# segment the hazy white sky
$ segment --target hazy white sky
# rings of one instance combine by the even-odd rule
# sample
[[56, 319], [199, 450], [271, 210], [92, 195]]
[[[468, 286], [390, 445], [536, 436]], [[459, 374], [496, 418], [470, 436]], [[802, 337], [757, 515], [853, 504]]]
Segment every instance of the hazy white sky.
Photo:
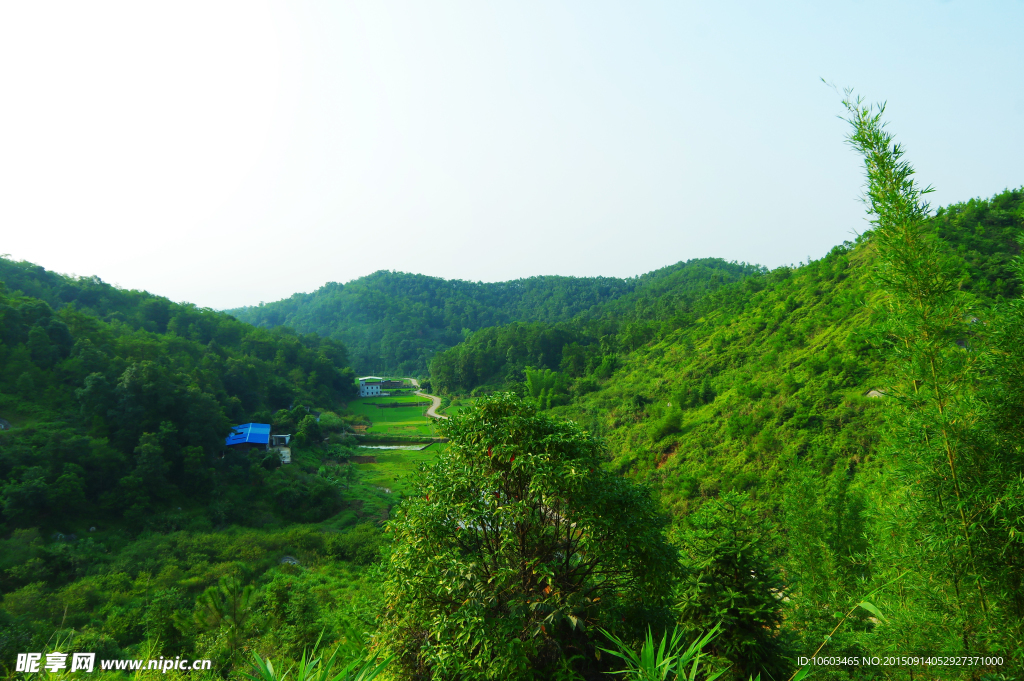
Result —
[[630, 276], [693, 257], [714, 256], [775, 266], [820, 256], [864, 226], [859, 162], [844, 145], [839, 98], [820, 77], [889, 103], [889, 119], [924, 182], [936, 185], [936, 205], [1024, 185], [1024, 1], [1000, 2], [528, 2], [204, 2], [11, 2], [0, 6], [0, 252], [46, 266], [217, 308], [259, 303], [385, 268], [488, 282], [541, 274]]

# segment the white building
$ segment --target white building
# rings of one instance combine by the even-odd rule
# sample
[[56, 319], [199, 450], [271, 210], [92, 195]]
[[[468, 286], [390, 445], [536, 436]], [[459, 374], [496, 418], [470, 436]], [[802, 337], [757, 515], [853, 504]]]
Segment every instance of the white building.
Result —
[[381, 388], [382, 378], [373, 376], [358, 378], [360, 389], [360, 397], [375, 396], [381, 396]]

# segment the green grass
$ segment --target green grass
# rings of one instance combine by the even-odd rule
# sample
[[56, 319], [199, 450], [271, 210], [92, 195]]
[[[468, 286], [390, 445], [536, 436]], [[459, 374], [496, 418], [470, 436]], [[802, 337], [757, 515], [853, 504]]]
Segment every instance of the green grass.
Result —
[[414, 482], [415, 474], [421, 465], [430, 465], [435, 462], [443, 445], [433, 445], [421, 451], [360, 449], [361, 454], [375, 457], [377, 462], [372, 464], [358, 464], [359, 482], [368, 485], [390, 489], [393, 495], [407, 495], [414, 492]]
[[403, 496], [414, 494], [416, 477], [420, 466], [433, 464], [446, 444], [434, 443], [420, 451], [359, 449], [359, 455], [375, 457], [377, 463], [360, 463], [344, 464], [335, 471], [339, 476], [344, 465], [352, 465], [355, 470], [355, 478], [350, 486], [341, 491], [346, 500], [361, 502], [357, 509], [348, 509], [320, 524], [324, 527], [340, 529], [355, 523], [374, 518], [379, 520], [386, 519], [391, 506], [400, 502]]
[[477, 398], [459, 398], [456, 402], [443, 409], [441, 413], [449, 416], [453, 416], [472, 409]]
[[396, 408], [394, 409], [378, 409], [378, 414], [370, 417], [373, 424], [367, 431], [368, 433], [387, 434], [422, 435], [428, 437], [434, 433], [431, 423], [423, 414], [424, 410], [417, 408]]
[[396, 395], [380, 397], [371, 397], [359, 398], [352, 404], [359, 403], [387, 404], [392, 403], [418, 403], [422, 402], [427, 404], [431, 403], [429, 399], [409, 394], [411, 395]]
[[416, 389], [409, 387], [410, 388], [396, 389], [392, 389], [387, 391], [393, 397], [415, 397], [413, 394]]

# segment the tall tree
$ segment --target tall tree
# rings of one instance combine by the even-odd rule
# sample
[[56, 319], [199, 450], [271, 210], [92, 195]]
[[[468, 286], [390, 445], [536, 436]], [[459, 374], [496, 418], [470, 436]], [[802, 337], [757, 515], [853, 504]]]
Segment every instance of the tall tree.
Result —
[[[892, 361], [886, 450], [900, 485], [898, 494], [886, 506], [889, 559], [906, 567], [908, 575], [897, 607], [924, 614], [935, 629], [928, 644], [934, 652], [935, 632], [945, 630], [944, 648], [962, 653], [1007, 652], [1020, 649], [1020, 623], [1011, 589], [1020, 582], [1020, 541], [1016, 534], [1021, 524], [1020, 477], [1023, 469], [1020, 444], [1008, 438], [994, 418], [1005, 409], [1007, 372], [1020, 367], [994, 361], [1009, 351], [991, 346], [992, 327], [1007, 325], [1019, 328], [1021, 316], [987, 310], [962, 288], [964, 265], [926, 225], [931, 209], [924, 199], [932, 188], [919, 186], [903, 149], [884, 127], [884, 105], [869, 106], [848, 92], [844, 102], [852, 130], [847, 140], [864, 159], [867, 182], [866, 200], [874, 228], [870, 238], [877, 255], [878, 306], [883, 315], [882, 327]], [[904, 644], [913, 644], [912, 626], [905, 631]], [[1004, 395], [991, 387], [1002, 386]]]

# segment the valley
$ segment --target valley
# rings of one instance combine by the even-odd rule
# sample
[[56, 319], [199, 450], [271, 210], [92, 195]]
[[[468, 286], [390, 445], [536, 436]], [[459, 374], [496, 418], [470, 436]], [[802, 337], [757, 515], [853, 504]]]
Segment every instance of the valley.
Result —
[[[1020, 410], [1019, 236], [1024, 223], [1024, 190], [1010, 190], [942, 208], [922, 221], [918, 232], [932, 279], [950, 282], [932, 316], [904, 324], [917, 299], [879, 284], [888, 253], [870, 232], [818, 259], [774, 270], [717, 260], [691, 260], [628, 280], [545, 277], [490, 286], [387, 272], [229, 315], [0, 258], [0, 490], [4, 528], [0, 553], [0, 666], [9, 669], [18, 652], [56, 646], [113, 656], [182, 655], [219, 660], [214, 676], [239, 679], [254, 654], [295, 661], [321, 637], [346, 661], [359, 661], [384, 640], [407, 646], [393, 673], [410, 675], [409, 658], [429, 621], [490, 638], [488, 596], [467, 577], [489, 560], [528, 560], [517, 554], [479, 554], [484, 528], [502, 528], [507, 513], [545, 519], [531, 536], [546, 537], [547, 522], [574, 516], [581, 564], [597, 555], [632, 575], [622, 589], [582, 601], [568, 573], [507, 582], [500, 621], [531, 631], [533, 649], [494, 656], [495, 664], [542, 664], [556, 639], [590, 653], [575, 678], [598, 678], [610, 669], [592, 653], [602, 626], [628, 639], [654, 622], [665, 632], [678, 624], [689, 637], [723, 624], [703, 664], [745, 680], [759, 669], [787, 675], [828, 636], [828, 654], [860, 657], [895, 648], [907, 653], [983, 651], [1006, 659], [1005, 672], [1021, 636], [1019, 534]], [[225, 446], [231, 427], [251, 421], [291, 435], [289, 463], [267, 448]], [[881, 670], [841, 667], [822, 679], [902, 678]], [[924, 352], [947, 376], [921, 383]], [[430, 611], [440, 597], [431, 588], [460, 594], [458, 604]], [[916, 385], [939, 390], [938, 413]], [[392, 378], [357, 375], [383, 364]], [[618, 525], [601, 529], [599, 504]], [[369, 381], [380, 392], [360, 396]]]

